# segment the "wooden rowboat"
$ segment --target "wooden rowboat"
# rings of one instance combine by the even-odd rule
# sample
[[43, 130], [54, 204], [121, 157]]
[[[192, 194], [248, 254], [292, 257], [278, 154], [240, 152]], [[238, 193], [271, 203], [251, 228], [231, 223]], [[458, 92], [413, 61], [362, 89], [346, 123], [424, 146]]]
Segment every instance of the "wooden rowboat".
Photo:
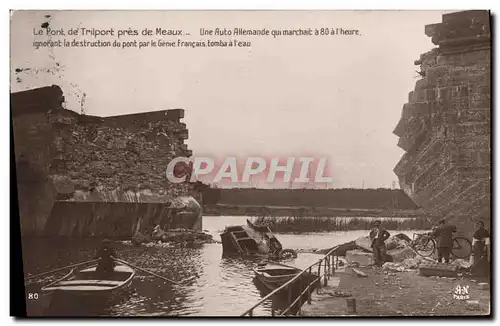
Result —
[[117, 264], [112, 272], [103, 279], [103, 278], [96, 274], [97, 265], [78, 271], [74, 269], [62, 278], [46, 286], [41, 289], [43, 293], [48, 294], [56, 292], [63, 294], [69, 294], [81, 296], [102, 295], [108, 295], [129, 286], [135, 274], [134, 270], [128, 266], [123, 264]]
[[277, 263], [268, 263], [257, 266], [254, 270], [255, 275], [256, 279], [260, 281], [267, 289], [272, 290], [276, 289], [290, 280], [303, 270], [283, 264]]

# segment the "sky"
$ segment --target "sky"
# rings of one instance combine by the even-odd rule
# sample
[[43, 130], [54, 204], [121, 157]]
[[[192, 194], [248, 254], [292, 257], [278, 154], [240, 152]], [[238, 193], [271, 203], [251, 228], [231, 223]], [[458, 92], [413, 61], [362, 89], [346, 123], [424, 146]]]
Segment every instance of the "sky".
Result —
[[[312, 156], [316, 158], [326, 158], [333, 188], [390, 188], [397, 179], [393, 169], [404, 152], [397, 147], [398, 139], [392, 132], [401, 116], [401, 109], [417, 79], [415, 60], [434, 46], [424, 32], [425, 25], [441, 22], [442, 11], [16, 11], [11, 18], [11, 92], [54, 84], [61, 85], [67, 99], [66, 108], [91, 115], [108, 116], [178, 108], [185, 108], [185, 122], [189, 131], [188, 146], [196, 156], [244, 158], [250, 156], [275, 158]], [[120, 41], [183, 40], [187, 41], [228, 40], [227, 36], [200, 36], [200, 29], [305, 29], [338, 28], [359, 30], [359, 36], [232, 36], [228, 38], [252, 42], [250, 47], [214, 48], [117, 48], [63, 47], [34, 49], [33, 41], [47, 41], [47, 35], [35, 35], [44, 21], [55, 30], [63, 28], [67, 34], [70, 29], [133, 29], [181, 29], [190, 35], [176, 36], [123, 36]], [[55, 36], [49, 40], [96, 40], [89, 36]], [[15, 72], [15, 68], [32, 68], [28, 71]], [[117, 35], [100, 39], [114, 41]]]

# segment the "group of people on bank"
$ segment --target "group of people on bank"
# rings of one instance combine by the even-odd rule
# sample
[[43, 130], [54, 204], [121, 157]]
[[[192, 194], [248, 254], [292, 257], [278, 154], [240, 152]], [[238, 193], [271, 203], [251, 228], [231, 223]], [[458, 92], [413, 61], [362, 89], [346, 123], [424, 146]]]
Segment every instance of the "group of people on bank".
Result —
[[[441, 219], [428, 235], [434, 237], [437, 241], [438, 262], [449, 264], [453, 246], [453, 234], [458, 230], [456, 226], [447, 222], [445, 219]], [[476, 230], [473, 235], [472, 247], [473, 267], [483, 263], [488, 266], [488, 252], [490, 233], [484, 228], [484, 222], [478, 221], [476, 224]], [[381, 221], [374, 221], [374, 228], [370, 231], [369, 236], [373, 252], [374, 266], [382, 266], [387, 260], [386, 240], [390, 237], [390, 233], [385, 229], [381, 227]]]

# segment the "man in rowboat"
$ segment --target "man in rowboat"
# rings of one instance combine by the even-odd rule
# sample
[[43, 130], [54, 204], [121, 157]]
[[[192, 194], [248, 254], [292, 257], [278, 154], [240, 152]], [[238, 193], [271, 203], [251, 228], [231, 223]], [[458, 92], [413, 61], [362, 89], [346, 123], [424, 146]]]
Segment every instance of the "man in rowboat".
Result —
[[108, 239], [104, 239], [101, 243], [101, 246], [97, 252], [96, 259], [100, 259], [96, 271], [97, 274], [103, 276], [101, 277], [105, 277], [113, 272], [115, 265], [114, 258], [117, 259], [116, 251], [112, 248], [111, 243]]

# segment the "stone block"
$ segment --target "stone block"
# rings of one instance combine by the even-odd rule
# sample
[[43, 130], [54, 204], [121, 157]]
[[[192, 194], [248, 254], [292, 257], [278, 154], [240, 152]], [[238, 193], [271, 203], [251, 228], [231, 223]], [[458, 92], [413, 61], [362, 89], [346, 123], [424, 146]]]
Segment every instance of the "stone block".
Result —
[[415, 90], [420, 90], [424, 89], [428, 87], [428, 83], [427, 79], [419, 79], [421, 80], [417, 80], [415, 87]]
[[457, 259], [452, 262], [452, 263], [455, 267], [456, 265], [458, 269], [469, 269], [471, 266], [472, 265], [470, 261], [462, 259]]
[[167, 110], [165, 114], [168, 120], [179, 120], [183, 118], [184, 118], [184, 109], [174, 109], [170, 110]]
[[475, 311], [480, 310], [480, 306], [479, 301], [475, 300], [467, 300], [466, 303], [466, 309], [469, 310]]
[[426, 90], [426, 106], [427, 108], [431, 107], [430, 103], [428, 102], [434, 101], [436, 100], [437, 92], [438, 91], [434, 88], [430, 88]]
[[490, 285], [487, 283], [478, 283], [478, 286], [480, 290], [488, 290], [490, 289]]
[[426, 77], [429, 85], [437, 85], [439, 79], [440, 79], [448, 75], [450, 71], [450, 68], [446, 66], [438, 66], [434, 67], [429, 67], [426, 71]]
[[489, 54], [491, 50], [487, 49], [489, 50], [470, 51], [463, 54], [464, 60], [464, 65], [472, 65], [478, 62], [490, 60]]
[[467, 10], [465, 11], [461, 11], [445, 14], [443, 14], [442, 19], [443, 23], [456, 23], [470, 22], [475, 21], [478, 23], [489, 24], [489, 14], [488, 10]]
[[437, 61], [438, 65], [444, 65], [459, 66], [463, 64], [463, 57], [461, 53], [456, 54], [440, 55], [437, 57]]
[[384, 271], [399, 272], [405, 272], [407, 269], [407, 267], [400, 263], [386, 262], [385, 264], [384, 262], [383, 269]]
[[425, 26], [425, 35], [429, 37], [431, 37], [436, 33], [437, 27], [440, 24], [436, 23], [434, 24], [429, 24]]
[[389, 238], [386, 242], [386, 244], [387, 250], [402, 249], [406, 247], [409, 243], [411, 239], [405, 235], [400, 233], [393, 236]]
[[183, 140], [187, 139], [189, 138], [189, 134], [187, 130], [184, 130], [178, 133], [178, 137]]
[[62, 90], [59, 86], [55, 85], [43, 87], [15, 93], [11, 93], [10, 98], [12, 112], [12, 116], [16, 117], [27, 114], [45, 113], [51, 109], [61, 107], [64, 98]]
[[414, 102], [425, 102], [427, 98], [427, 94], [425, 89], [421, 89], [419, 90], [415, 90], [414, 93]]
[[411, 90], [408, 94], [408, 101], [409, 103], [413, 102], [414, 96], [414, 92], [412, 91]]
[[392, 257], [392, 261], [395, 262], [402, 262], [406, 259], [411, 258], [413, 258], [417, 256], [416, 252], [412, 249], [408, 247], [405, 247], [405, 248], [398, 250], [388, 252], [388, 254]]
[[352, 250], [346, 252], [346, 258], [349, 264], [350, 263], [356, 263], [360, 265], [358, 266], [368, 266], [373, 265], [374, 262], [372, 253], [369, 253], [363, 252], [359, 250]]
[[405, 267], [411, 269], [415, 269], [419, 267], [421, 263], [425, 262], [426, 260], [425, 258], [418, 256], [414, 258], [409, 258], [405, 259], [402, 263]]
[[456, 86], [452, 88], [451, 94], [452, 98], [460, 98], [465, 97], [465, 99], [468, 95], [468, 86], [466, 85], [462, 85], [460, 86]]
[[434, 276], [457, 277], [457, 266], [439, 263], [435, 262], [422, 262], [419, 267], [419, 274], [422, 276]]
[[371, 241], [369, 237], [367, 236], [363, 237], [360, 237], [355, 240], [355, 244], [360, 247], [367, 251], [372, 252], [371, 243]]

